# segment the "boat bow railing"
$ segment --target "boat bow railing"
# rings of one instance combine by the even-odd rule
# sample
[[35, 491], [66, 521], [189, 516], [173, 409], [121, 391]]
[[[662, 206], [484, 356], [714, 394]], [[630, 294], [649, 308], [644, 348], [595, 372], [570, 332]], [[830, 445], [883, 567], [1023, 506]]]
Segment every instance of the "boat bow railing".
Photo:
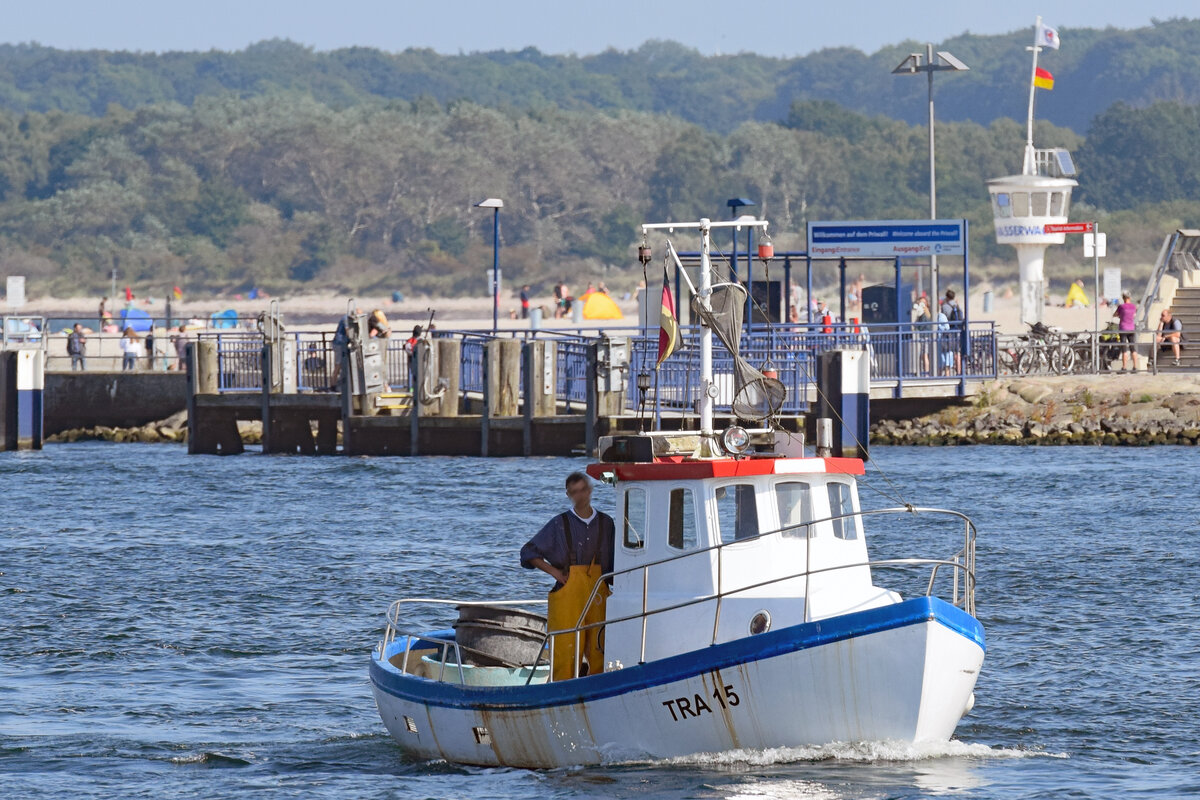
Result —
[[[537, 606], [544, 606], [548, 603], [545, 598], [538, 600], [515, 600], [485, 601], [418, 597], [398, 599], [390, 605], [387, 615], [387, 624], [383, 638], [377, 646], [376, 652], [381, 660], [385, 660], [387, 648], [394, 642], [399, 634], [407, 637], [409, 646], [405, 647], [401, 671], [408, 672], [408, 657], [412, 649], [411, 644], [415, 638], [437, 645], [441, 653], [440, 667], [438, 681], [443, 680], [449, 653], [452, 648], [455, 653], [455, 666], [458, 667], [460, 682], [465, 683], [463, 651], [473, 655], [476, 651], [461, 645], [454, 639], [447, 639], [430, 634], [417, 634], [409, 632], [402, 632], [400, 626], [400, 615], [402, 607], [414, 605], [484, 606], [510, 606], [514, 607]], [[527, 665], [505, 664], [510, 667], [519, 668]]]
[[[561, 636], [574, 636], [576, 652], [580, 652], [583, 633], [591, 629], [628, 621], [639, 621], [641, 626], [639, 663], [645, 662], [648, 621], [650, 617], [705, 603], [715, 602], [711, 644], [717, 644], [723, 602], [726, 598], [765, 587], [804, 578], [804, 622], [810, 621], [810, 577], [844, 570], [890, 568], [929, 567], [930, 574], [925, 590], [926, 596], [934, 596], [939, 573], [944, 567], [952, 572], [950, 602], [973, 616], [975, 612], [976, 569], [975, 556], [976, 527], [970, 517], [946, 508], [907, 506], [851, 512], [808, 521], [607, 573], [596, 584], [574, 627], [546, 631], [537, 658], [533, 664], [507, 665], [531, 670], [526, 683], [532, 681], [535, 668], [545, 655], [553, 662], [556, 639]], [[895, 514], [928, 514], [949, 516], [963, 522], [963, 546], [948, 558], [902, 558], [880, 559], [810, 569], [812, 532], [816, 526], [846, 519]], [[723, 584], [722, 554], [725, 548], [801, 530], [806, 539], [806, 569], [727, 589]], [[653, 608], [649, 607], [651, 568], [713, 554], [717, 555], [717, 588], [708, 594]], [[640, 572], [642, 580], [641, 611], [588, 624], [583, 622], [591, 605], [597, 601], [600, 584], [621, 576]], [[546, 600], [469, 601], [428, 598], [409, 598], [395, 601], [389, 608], [385, 636], [378, 646], [378, 655], [383, 661], [388, 647], [401, 633], [401, 608], [412, 604], [466, 605], [545, 606]], [[405, 632], [409, 643], [418, 639], [436, 644], [442, 653], [439, 680], [444, 677], [451, 649], [456, 655], [451, 667], [458, 666], [460, 682], [464, 684], [462, 646], [452, 639], [443, 639], [431, 635]], [[407, 672], [410, 646], [405, 648], [402, 671]], [[579, 677], [579, 663], [576, 659], [574, 677]]]

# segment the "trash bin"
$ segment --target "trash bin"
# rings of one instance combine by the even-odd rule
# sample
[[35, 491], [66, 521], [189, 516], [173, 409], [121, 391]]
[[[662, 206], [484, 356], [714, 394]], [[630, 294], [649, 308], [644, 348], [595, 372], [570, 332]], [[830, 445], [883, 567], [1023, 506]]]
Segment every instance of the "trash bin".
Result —
[[534, 307], [529, 309], [529, 326], [531, 330], [538, 330], [541, 326], [543, 313], [541, 307]]
[[985, 291], [983, 295], [983, 313], [991, 313], [993, 309], [994, 292], [990, 291]]

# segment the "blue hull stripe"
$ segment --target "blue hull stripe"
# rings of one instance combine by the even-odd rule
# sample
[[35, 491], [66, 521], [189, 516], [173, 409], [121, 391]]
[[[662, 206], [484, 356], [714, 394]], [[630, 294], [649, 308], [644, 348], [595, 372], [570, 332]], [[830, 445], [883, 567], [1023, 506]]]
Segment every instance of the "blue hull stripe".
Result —
[[935, 621], [985, 649], [984, 631], [977, 619], [937, 597], [921, 597], [888, 606], [798, 625], [611, 672], [585, 678], [541, 685], [481, 688], [435, 681], [404, 674], [381, 664], [376, 654], [371, 655], [370, 680], [379, 690], [398, 698], [426, 705], [451, 708], [499, 710], [537, 709], [599, 700], [681, 680], [709, 672], [866, 635]]

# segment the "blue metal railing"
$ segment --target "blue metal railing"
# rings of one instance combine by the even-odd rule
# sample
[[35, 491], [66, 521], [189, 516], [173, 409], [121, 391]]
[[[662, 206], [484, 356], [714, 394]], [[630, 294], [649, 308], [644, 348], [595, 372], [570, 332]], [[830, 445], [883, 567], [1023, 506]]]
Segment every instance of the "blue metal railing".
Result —
[[556, 341], [556, 394], [558, 399], [565, 402], [566, 412], [570, 413], [575, 409], [586, 409], [588, 385], [589, 340], [576, 337], [562, 337]]
[[255, 332], [232, 332], [230, 333], [202, 333], [198, 338], [216, 340], [218, 391], [223, 393], [228, 392], [262, 392], [262, 336]]
[[[997, 369], [995, 325], [984, 321], [964, 327], [963, 323], [904, 323], [888, 325], [798, 324], [760, 328], [742, 338], [741, 354], [754, 368], [773, 368], [788, 390], [782, 413], [800, 413], [808, 409], [807, 401], [819, 354], [832, 349], [865, 349], [870, 355], [871, 381], [895, 384], [897, 392], [905, 382], [938, 381], [995, 378]], [[699, 325], [681, 328], [682, 347], [655, 371], [658, 329], [606, 328], [606, 335], [628, 337], [630, 346], [626, 408], [635, 411], [641, 399], [636, 383], [639, 372], [652, 375], [650, 403], [674, 410], [694, 409], [699, 390]], [[223, 392], [259, 391], [261, 387], [261, 336], [255, 332], [200, 334], [218, 341], [219, 390]], [[551, 338], [557, 344], [555, 396], [571, 412], [585, 407], [589, 380], [589, 351], [595, 337], [557, 331]], [[333, 388], [337, 353], [330, 333], [289, 333], [295, 340], [298, 386], [301, 391], [327, 391]], [[489, 332], [439, 331], [437, 335], [461, 337], [460, 387], [463, 392], [484, 393], [486, 346], [494, 338]], [[726, 413], [733, 398], [733, 358], [718, 341], [713, 346], [714, 380], [717, 386], [717, 411]], [[393, 390], [404, 390], [410, 385], [409, 358], [403, 339], [388, 340], [387, 359], [388, 381]]]
[[294, 352], [296, 361], [297, 389], [302, 392], [321, 392], [334, 391], [337, 360], [339, 356], [332, 344], [334, 334], [330, 332], [302, 333], [287, 334], [292, 337], [295, 344]]

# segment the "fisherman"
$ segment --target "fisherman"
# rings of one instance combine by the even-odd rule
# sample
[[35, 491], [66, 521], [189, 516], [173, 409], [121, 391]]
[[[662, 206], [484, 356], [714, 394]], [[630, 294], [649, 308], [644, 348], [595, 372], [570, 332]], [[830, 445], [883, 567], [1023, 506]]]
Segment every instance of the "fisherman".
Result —
[[[522, 567], [541, 569], [556, 580], [548, 596], [548, 623], [550, 630], [567, 630], [575, 628], [583, 614], [582, 624], [602, 623], [605, 619], [607, 597], [611, 592], [608, 584], [600, 582], [601, 575], [612, 572], [615, 531], [615, 523], [611, 517], [594, 509], [591, 504], [592, 486], [590, 479], [582, 472], [573, 472], [566, 479], [564, 488], [574, 508], [550, 519], [536, 535], [522, 547], [520, 555]], [[603, 672], [603, 627], [597, 626], [583, 631], [580, 637], [582, 652], [578, 659], [580, 676]], [[576, 636], [572, 633], [554, 636], [552, 680], [564, 680], [575, 676], [576, 654]]]

